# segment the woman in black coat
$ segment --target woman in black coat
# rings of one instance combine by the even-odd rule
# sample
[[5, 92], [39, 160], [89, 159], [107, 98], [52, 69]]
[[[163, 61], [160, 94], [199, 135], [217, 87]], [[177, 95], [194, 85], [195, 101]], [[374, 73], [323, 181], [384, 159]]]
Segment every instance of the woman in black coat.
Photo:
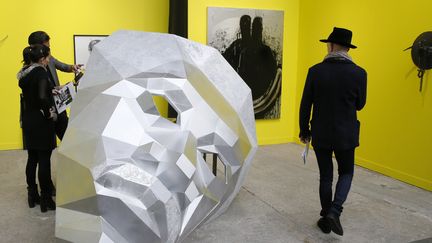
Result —
[[[17, 76], [19, 80], [19, 86], [22, 90], [24, 102], [22, 113], [22, 127], [28, 153], [28, 159], [26, 167], [26, 178], [28, 186], [28, 199], [29, 207], [33, 207], [40, 202], [41, 211], [46, 213], [47, 209], [55, 210], [55, 203], [52, 199], [51, 194], [51, 190], [50, 159], [52, 151], [56, 145], [54, 123], [56, 115], [53, 105], [52, 85], [49, 79], [46, 67], [50, 58], [50, 48], [42, 45], [34, 45], [25, 48], [23, 52], [24, 66], [20, 71]], [[36, 168], [39, 163], [38, 178], [41, 189], [41, 196], [40, 201], [37, 188], [36, 179]]]

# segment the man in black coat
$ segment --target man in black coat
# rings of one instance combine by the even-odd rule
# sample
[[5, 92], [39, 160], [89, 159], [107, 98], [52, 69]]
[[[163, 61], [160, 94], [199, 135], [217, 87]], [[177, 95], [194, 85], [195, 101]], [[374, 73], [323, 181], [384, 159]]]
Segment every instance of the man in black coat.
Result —
[[[311, 141], [317, 158], [320, 174], [320, 184], [319, 188], [320, 200], [322, 209], [320, 213], [321, 217], [318, 221], [319, 228], [325, 233], [332, 231], [339, 235], [343, 235], [343, 229], [339, 219], [343, 208], [342, 206], [346, 199], [350, 189], [354, 170], [354, 152], [359, 143], [359, 135], [360, 123], [357, 119], [357, 112], [363, 108], [366, 102], [366, 90], [367, 74], [365, 70], [355, 64], [347, 53], [350, 48], [356, 48], [351, 42], [352, 34], [350, 30], [335, 27], [328, 38], [320, 41], [327, 43], [328, 54], [322, 62], [310, 68], [307, 77], [301, 102], [299, 119], [300, 127], [300, 140], [304, 143]], [[333, 169], [332, 156], [334, 152], [337, 161], [339, 177], [336, 186], [334, 197], [332, 199], [332, 189]], [[312, 109], [312, 119], [310, 119]]]

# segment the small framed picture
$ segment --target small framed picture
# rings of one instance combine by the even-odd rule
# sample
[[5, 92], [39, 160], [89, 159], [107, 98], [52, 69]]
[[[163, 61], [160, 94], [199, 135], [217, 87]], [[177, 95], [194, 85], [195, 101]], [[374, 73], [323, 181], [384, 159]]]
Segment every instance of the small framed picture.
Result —
[[86, 65], [87, 62], [91, 52], [92, 51], [94, 46], [96, 45], [106, 37], [109, 35], [74, 35], [74, 63], [77, 64], [81, 64]]

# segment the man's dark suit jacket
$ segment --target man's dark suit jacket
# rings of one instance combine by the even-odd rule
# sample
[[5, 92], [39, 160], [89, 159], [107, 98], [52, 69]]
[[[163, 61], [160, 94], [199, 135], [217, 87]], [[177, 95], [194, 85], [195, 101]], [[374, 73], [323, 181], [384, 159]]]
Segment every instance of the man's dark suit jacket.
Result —
[[[303, 93], [300, 109], [300, 137], [305, 137], [312, 136], [312, 143], [313, 147], [337, 150], [353, 149], [359, 145], [359, 135], [360, 123], [357, 119], [357, 115], [356, 111], [362, 109], [366, 102], [366, 93], [367, 75], [366, 71], [349, 60], [341, 57], [326, 58], [322, 63], [317, 64], [310, 68], [307, 77]], [[312, 120], [310, 120], [311, 108], [313, 107]], [[311, 131], [309, 128], [309, 121], [311, 124]]]

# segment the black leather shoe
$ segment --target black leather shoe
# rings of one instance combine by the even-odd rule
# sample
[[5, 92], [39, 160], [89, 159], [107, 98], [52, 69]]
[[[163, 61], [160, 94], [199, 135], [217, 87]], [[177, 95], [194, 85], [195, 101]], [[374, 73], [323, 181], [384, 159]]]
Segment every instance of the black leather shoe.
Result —
[[323, 233], [328, 234], [331, 232], [331, 227], [329, 222], [327, 218], [322, 217], [318, 220], [317, 225], [321, 230]]
[[342, 226], [340, 222], [339, 216], [338, 216], [333, 213], [329, 213], [326, 217], [329, 222], [331, 229], [334, 233], [342, 236], [343, 234], [343, 230]]
[[40, 199], [40, 206], [41, 212], [47, 212], [47, 210], [56, 210], [56, 205], [54, 201], [52, 200], [51, 193], [47, 194], [49, 195], [44, 195], [43, 193]]

